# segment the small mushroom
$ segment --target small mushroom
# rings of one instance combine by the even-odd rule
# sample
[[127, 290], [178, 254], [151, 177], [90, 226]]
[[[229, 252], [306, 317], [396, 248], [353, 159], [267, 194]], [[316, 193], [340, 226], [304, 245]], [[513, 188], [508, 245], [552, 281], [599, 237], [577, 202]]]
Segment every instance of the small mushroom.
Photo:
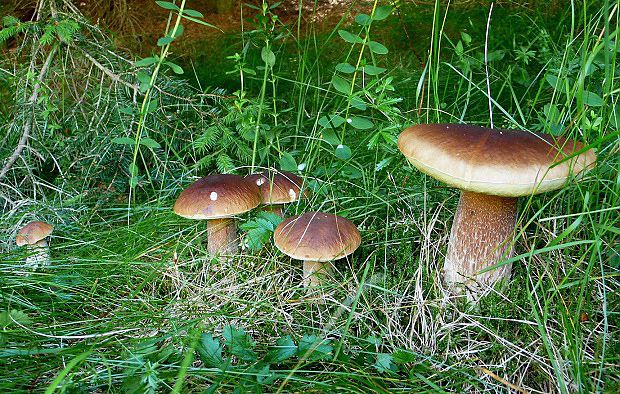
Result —
[[483, 288], [474, 288], [475, 284], [490, 286], [510, 277], [511, 263], [483, 273], [478, 272], [498, 263], [502, 257], [508, 258], [512, 256], [512, 246], [516, 223], [518, 197], [560, 189], [572, 175], [580, 174], [595, 163], [596, 155], [592, 149], [576, 154], [584, 148], [584, 144], [564, 138], [517, 130], [505, 130], [458, 124], [422, 124], [409, 127], [399, 135], [398, 147], [411, 163], [421, 171], [449, 185], [461, 189], [461, 194], [450, 237], [444, 268], [445, 282], [454, 292], [459, 293], [465, 288], [469, 290], [467, 295], [470, 300], [475, 300]]
[[245, 177], [256, 184], [261, 189], [261, 203], [264, 211], [270, 211], [284, 218], [282, 208], [284, 204], [295, 202], [301, 199], [302, 195], [307, 195], [307, 189], [302, 190], [303, 179], [296, 175], [288, 172], [272, 171], [267, 171], [260, 173], [252, 174]]
[[233, 255], [237, 253], [239, 246], [234, 216], [244, 213], [258, 206], [261, 200], [259, 187], [240, 176], [234, 175], [210, 175], [200, 179], [191, 185], [180, 194], [176, 201], [173, 209], [176, 214], [189, 219], [207, 219], [208, 242], [207, 247], [210, 256], [218, 256]]
[[26, 246], [28, 250], [29, 254], [25, 262], [25, 266], [30, 269], [35, 270], [40, 266], [46, 266], [50, 264], [50, 256], [49, 247], [46, 238], [53, 232], [53, 226], [47, 223], [40, 221], [33, 221], [21, 228], [16, 236], [16, 244], [19, 246]]
[[303, 285], [313, 287], [321, 284], [321, 275], [330, 274], [332, 270], [332, 261], [346, 257], [355, 251], [361, 243], [361, 236], [355, 225], [348, 219], [327, 213], [319, 212], [308, 212], [303, 214], [287, 218], [277, 226], [274, 232], [274, 243], [281, 252], [297, 260], [303, 260]]

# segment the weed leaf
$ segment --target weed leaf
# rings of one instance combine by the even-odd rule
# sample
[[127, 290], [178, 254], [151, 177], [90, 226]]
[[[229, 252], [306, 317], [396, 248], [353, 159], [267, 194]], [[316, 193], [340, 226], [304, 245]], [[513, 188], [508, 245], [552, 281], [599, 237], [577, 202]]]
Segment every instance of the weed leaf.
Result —
[[599, 107], [603, 105], [603, 99], [597, 94], [593, 92], [588, 91], [584, 91], [583, 96], [584, 104], [594, 107]]
[[388, 49], [383, 45], [375, 41], [369, 41], [368, 44], [369, 47], [372, 52], [381, 55], [386, 54], [388, 53]]
[[369, 120], [368, 119], [363, 117], [353, 116], [348, 121], [349, 124], [356, 129], [365, 130], [369, 129], [373, 127], [373, 123]]
[[366, 26], [367, 25], [371, 22], [371, 17], [368, 15], [363, 13], [358, 15], [355, 18], [356, 23], [357, 23], [362, 26]]
[[349, 43], [363, 43], [363, 39], [358, 36], [351, 33], [345, 30], [339, 30], [338, 33], [343, 40]]
[[331, 345], [331, 341], [327, 339], [321, 339], [314, 335], [305, 335], [302, 337], [298, 346], [297, 354], [298, 358], [312, 361], [325, 360], [331, 355], [333, 348]]
[[253, 349], [256, 345], [249, 335], [245, 332], [243, 328], [238, 329], [230, 325], [223, 328], [223, 336], [226, 341], [225, 344], [232, 354], [241, 360], [247, 362], [254, 362], [257, 360], [257, 356]]
[[340, 159], [343, 160], [347, 160], [351, 158], [352, 154], [352, 152], [350, 148], [346, 145], [341, 144], [336, 147], [335, 152], [335, 156]]
[[372, 17], [372, 19], [377, 20], [377, 21], [382, 20], [388, 17], [392, 10], [390, 6], [386, 5], [385, 6], [381, 6], [376, 9]]
[[282, 152], [282, 155], [280, 159], [280, 168], [285, 171], [294, 172], [298, 171], [297, 170], [298, 166], [295, 159], [294, 158], [290, 153], [286, 152]]
[[139, 144], [153, 149], [160, 148], [161, 146], [159, 143], [151, 138], [141, 138]]
[[204, 16], [201, 12], [191, 9], [185, 9], [184, 11], [183, 9], [183, 14], [188, 16], [191, 17], [200, 18], [204, 18]]
[[267, 362], [276, 363], [280, 363], [294, 356], [297, 352], [297, 347], [290, 336], [284, 336], [286, 337], [279, 338], [276, 342], [276, 346], [272, 347], [268, 352], [265, 358]]
[[335, 68], [337, 71], [348, 74], [355, 72], [355, 67], [348, 63], [339, 63]]
[[160, 6], [162, 8], [167, 10], [171, 10], [178, 11], [179, 9], [179, 7], [171, 2], [165, 1], [156, 1], [156, 4]]
[[336, 90], [340, 92], [341, 93], [349, 95], [351, 87], [351, 83], [341, 77], [340, 77], [336, 75], [332, 78], [332, 84]]
[[213, 338], [211, 334], [202, 333], [200, 341], [197, 347], [197, 351], [200, 358], [206, 366], [210, 367], [214, 367], [222, 369], [224, 365], [224, 361], [222, 357], [222, 347], [218, 339]]

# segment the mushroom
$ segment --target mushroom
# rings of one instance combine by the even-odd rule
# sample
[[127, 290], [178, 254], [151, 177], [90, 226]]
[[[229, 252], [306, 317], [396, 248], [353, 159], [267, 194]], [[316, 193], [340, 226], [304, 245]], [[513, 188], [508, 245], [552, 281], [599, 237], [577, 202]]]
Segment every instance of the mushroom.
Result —
[[247, 179], [255, 183], [261, 189], [261, 202], [264, 206], [262, 209], [266, 211], [270, 211], [284, 218], [282, 210], [283, 204], [295, 202], [301, 199], [302, 195], [307, 195], [307, 190], [302, 191], [303, 178], [288, 172], [275, 171], [271, 172], [266, 171], [261, 173], [253, 174], [246, 176]]
[[343, 258], [354, 252], [359, 246], [361, 242], [361, 236], [355, 225], [348, 219], [327, 213], [319, 212], [308, 212], [303, 214], [287, 218], [277, 226], [274, 232], [274, 243], [281, 252], [297, 260], [303, 260], [303, 285], [313, 287], [321, 284], [321, 275], [331, 273], [332, 269], [331, 261]]
[[46, 266], [50, 264], [50, 256], [49, 247], [46, 238], [53, 232], [53, 226], [47, 223], [40, 221], [32, 221], [21, 228], [16, 236], [16, 244], [19, 246], [26, 246], [29, 252], [25, 262], [25, 266], [35, 271], [39, 266]]
[[208, 243], [207, 248], [210, 256], [235, 255], [239, 248], [234, 216], [248, 211], [258, 206], [261, 200], [260, 190], [256, 185], [240, 176], [234, 175], [210, 175], [200, 179], [181, 192], [174, 205], [174, 211], [177, 215], [191, 219], [207, 219]]
[[420, 124], [408, 128], [401, 133], [398, 140], [399, 149], [413, 165], [423, 172], [461, 191], [460, 199], [451, 232], [444, 268], [445, 281], [449, 288], [457, 294], [468, 288], [468, 298], [473, 301], [482, 288], [469, 288], [474, 284], [490, 286], [510, 277], [511, 263], [483, 273], [478, 272], [495, 265], [503, 258], [512, 257], [512, 247], [517, 215], [517, 197], [541, 193], [561, 188], [573, 174], [579, 174], [596, 162], [596, 155], [592, 149], [580, 152], [585, 147], [582, 143], [559, 137], [517, 130], [501, 130], [461, 124]]

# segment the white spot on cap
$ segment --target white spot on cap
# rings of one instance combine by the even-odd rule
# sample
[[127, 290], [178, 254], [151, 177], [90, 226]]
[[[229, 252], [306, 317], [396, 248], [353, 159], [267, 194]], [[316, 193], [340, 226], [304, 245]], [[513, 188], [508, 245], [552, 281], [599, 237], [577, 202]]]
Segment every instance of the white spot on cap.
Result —
[[265, 181], [265, 178], [259, 178], [256, 180], [256, 184], [259, 186], [260, 186], [265, 183], [266, 179]]
[[289, 190], [289, 195], [291, 199], [291, 200], [295, 200], [296, 198], [296, 192], [292, 189]]
[[337, 146], [337, 149], [343, 149], [344, 147], [344, 145], [340, 144]]
[[215, 192], [211, 192], [210, 194], [210, 198], [212, 201], [216, 201], [218, 197], [218, 194]]

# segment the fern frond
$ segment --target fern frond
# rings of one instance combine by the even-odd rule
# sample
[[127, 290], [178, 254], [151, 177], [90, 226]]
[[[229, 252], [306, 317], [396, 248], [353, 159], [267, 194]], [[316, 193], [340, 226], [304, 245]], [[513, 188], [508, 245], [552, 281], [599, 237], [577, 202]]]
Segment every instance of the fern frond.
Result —
[[236, 110], [232, 110], [228, 112], [227, 111], [226, 115], [222, 118], [222, 123], [226, 125], [231, 125], [236, 123], [240, 120], [241, 116]]
[[48, 45], [52, 43], [54, 38], [55, 26], [51, 24], [47, 24], [44, 28], [44, 34], [41, 36], [40, 41], [42, 45]]
[[255, 126], [250, 126], [244, 127], [243, 125], [239, 125], [238, 130], [239, 134], [244, 140], [249, 141], [253, 141], [254, 139], [255, 130]]
[[60, 40], [66, 42], [70, 41], [75, 33], [78, 31], [80, 27], [78, 23], [73, 20], [66, 19], [59, 22], [55, 29], [57, 35]]
[[233, 160], [226, 154], [222, 153], [217, 156], [216, 160], [216, 164], [217, 168], [220, 173], [227, 173], [231, 172], [234, 168]]
[[222, 134], [221, 138], [223, 146], [229, 146], [235, 143], [236, 138], [237, 138], [235, 134], [229, 129], [228, 128], [224, 128], [223, 130], [222, 128]]
[[21, 22], [20, 21], [19, 19], [13, 16], [9, 15], [2, 17], [2, 23], [5, 28], [16, 25]]
[[238, 140], [236, 140], [234, 145], [235, 149], [235, 153], [237, 157], [241, 160], [245, 162], [246, 161], [252, 157], [252, 149], [246, 144], [242, 141]]
[[212, 155], [206, 155], [199, 160], [194, 164], [194, 168], [200, 171], [205, 169], [209, 167], [211, 164], [213, 160], [214, 156]]
[[205, 151], [214, 147], [218, 141], [222, 133], [221, 128], [216, 125], [214, 125], [207, 128], [204, 132], [194, 143], [194, 147], [201, 153]]
[[17, 26], [11, 26], [4, 29], [0, 30], [0, 43], [2, 43], [10, 38], [16, 34], [17, 34]]

